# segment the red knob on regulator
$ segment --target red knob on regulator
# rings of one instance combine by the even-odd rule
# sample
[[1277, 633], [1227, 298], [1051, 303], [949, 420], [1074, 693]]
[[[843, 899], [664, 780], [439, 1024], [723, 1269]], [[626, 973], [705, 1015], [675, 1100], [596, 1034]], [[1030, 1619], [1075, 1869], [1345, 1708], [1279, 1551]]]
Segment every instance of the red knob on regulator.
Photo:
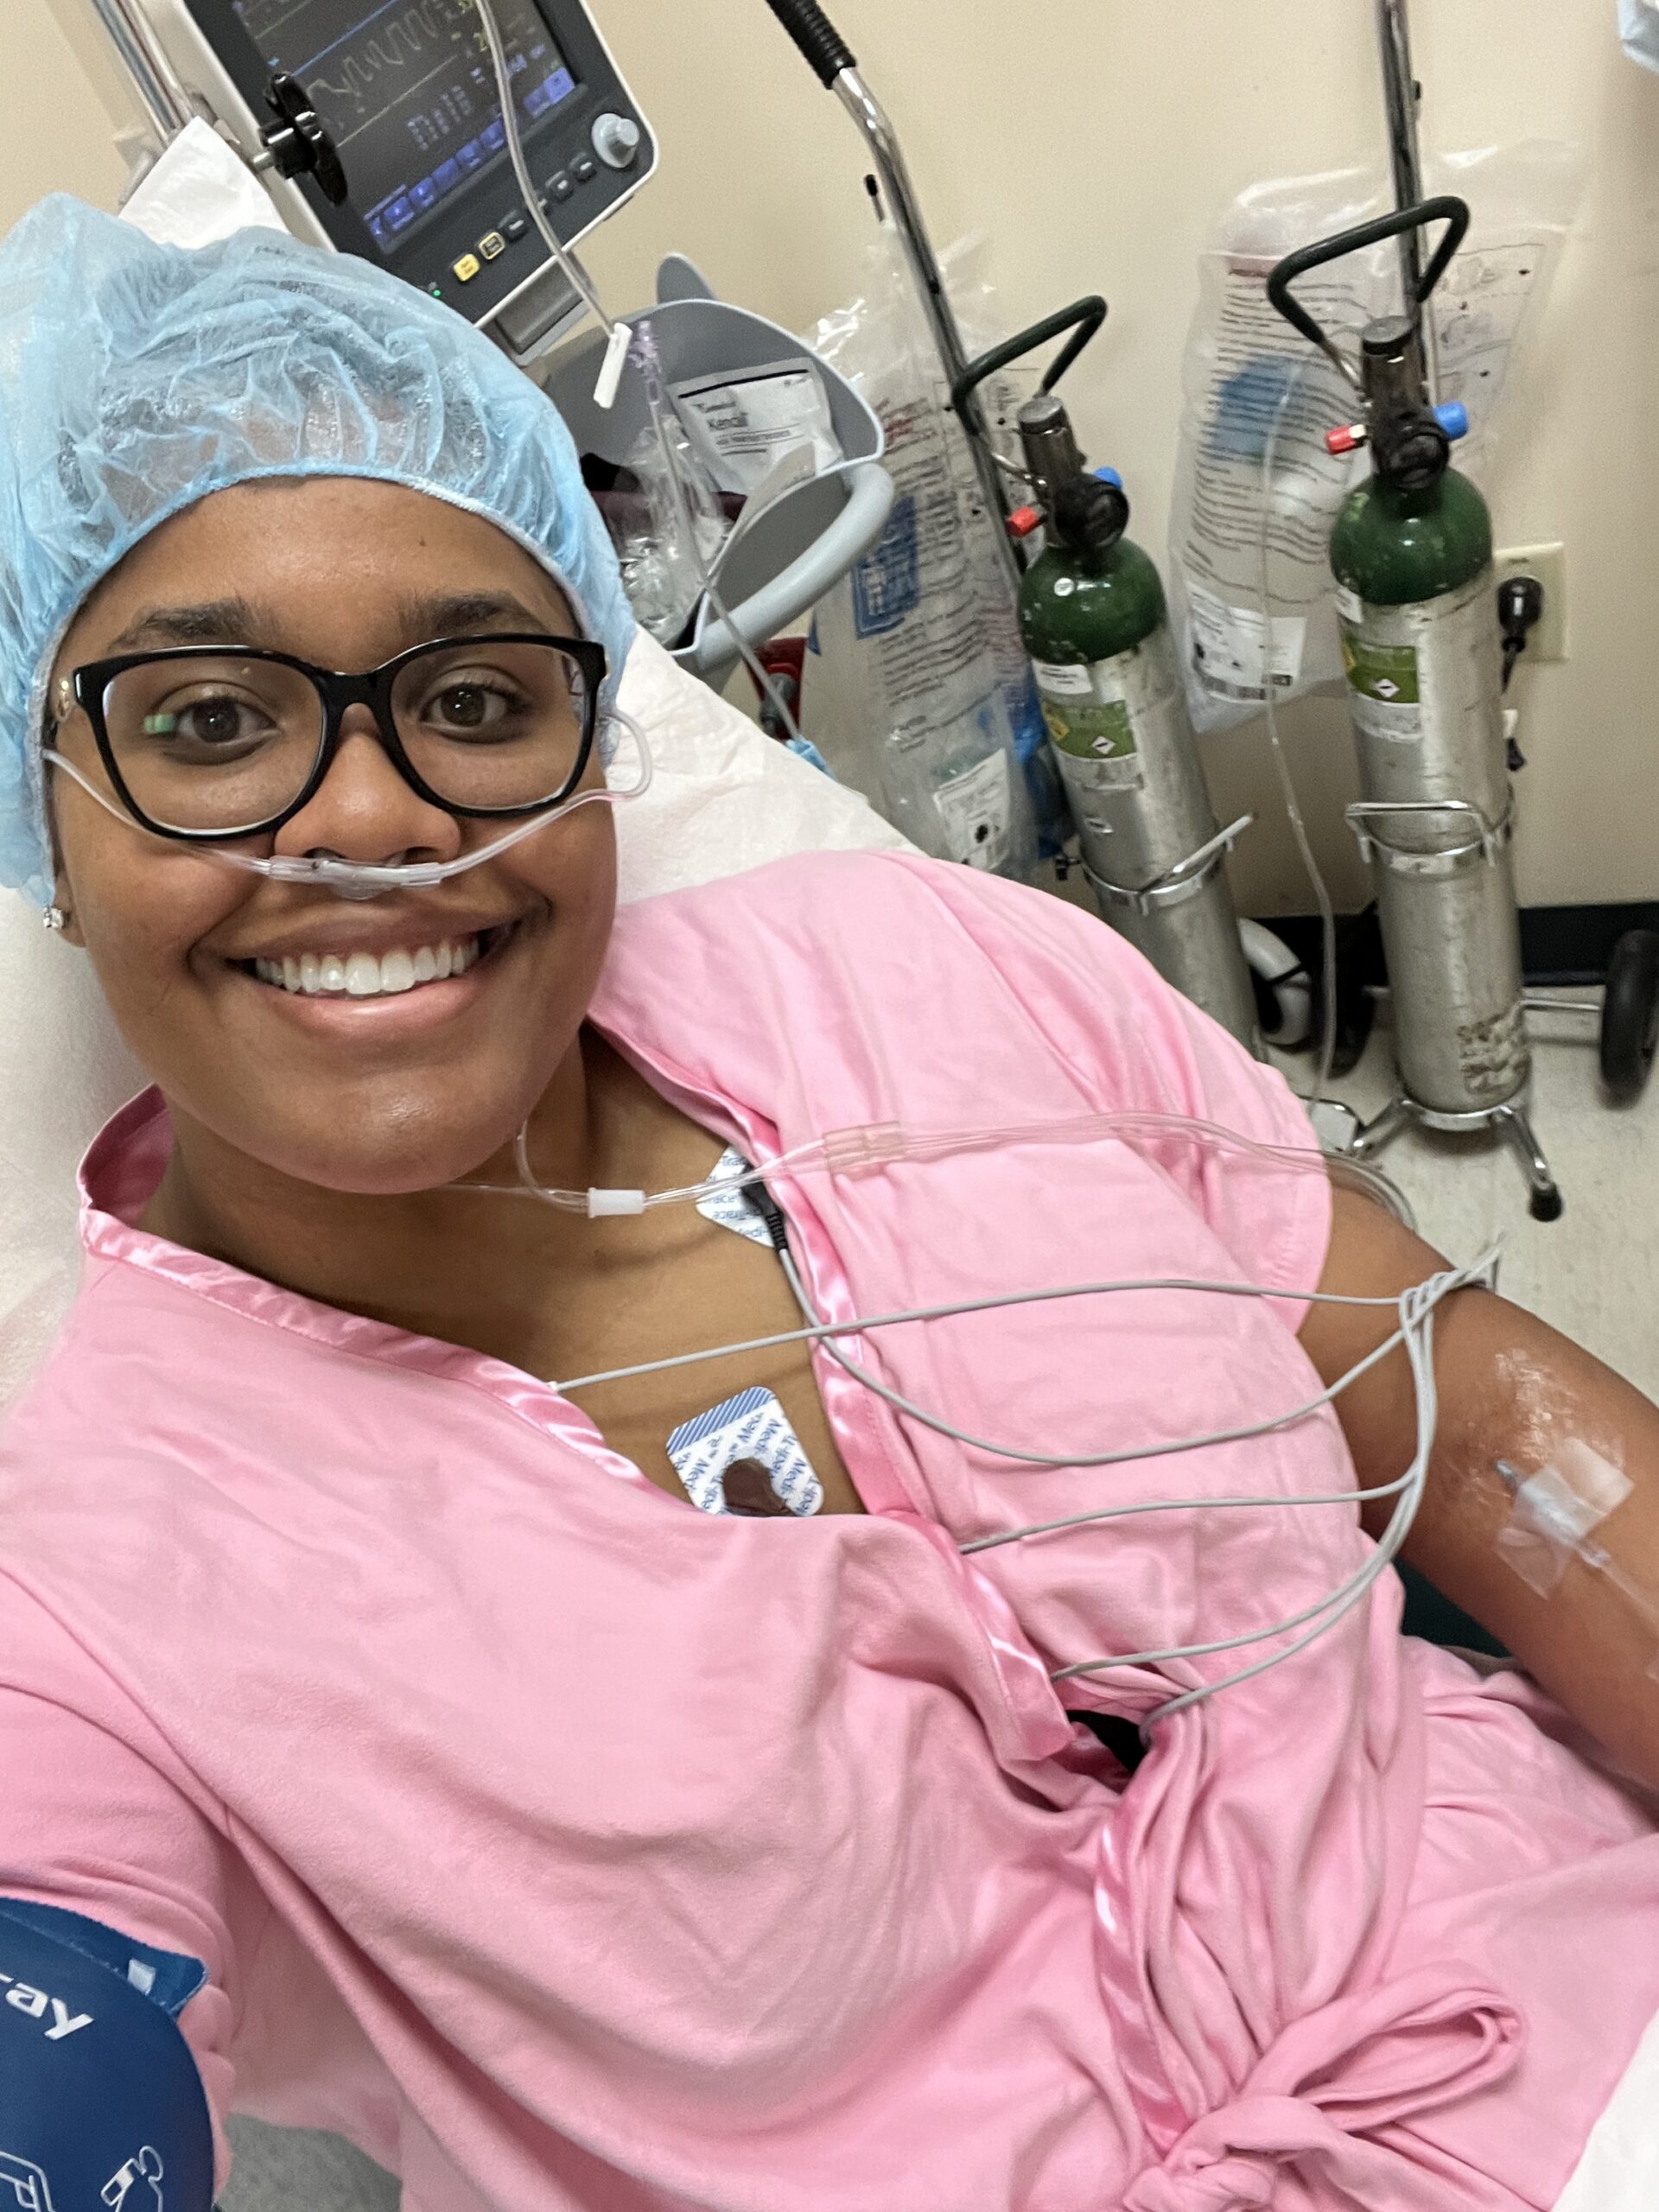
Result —
[[1331, 454], [1338, 456], [1351, 454], [1368, 442], [1368, 434], [1364, 424], [1342, 426], [1327, 432], [1325, 442]]
[[1010, 536], [1017, 540], [1022, 540], [1033, 533], [1041, 524], [1043, 518], [1040, 510], [1032, 505], [1026, 505], [1016, 510], [1007, 518], [1007, 526]]

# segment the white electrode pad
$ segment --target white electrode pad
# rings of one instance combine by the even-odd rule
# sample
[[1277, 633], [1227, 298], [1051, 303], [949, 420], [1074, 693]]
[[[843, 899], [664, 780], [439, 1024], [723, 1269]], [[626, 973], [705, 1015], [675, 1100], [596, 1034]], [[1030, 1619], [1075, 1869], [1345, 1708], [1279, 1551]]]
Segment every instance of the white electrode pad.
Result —
[[747, 1192], [736, 1179], [751, 1173], [750, 1165], [735, 1148], [728, 1148], [713, 1170], [709, 1179], [729, 1181], [734, 1186], [728, 1190], [712, 1190], [697, 1203], [697, 1211], [706, 1220], [739, 1233], [752, 1242], [770, 1249], [772, 1241], [765, 1221]]
[[725, 1474], [744, 1461], [763, 1468], [781, 1512], [804, 1518], [820, 1512], [824, 1500], [822, 1487], [779, 1400], [771, 1391], [756, 1386], [677, 1428], [665, 1448], [693, 1503], [706, 1513], [724, 1514], [734, 1510], [726, 1496]]

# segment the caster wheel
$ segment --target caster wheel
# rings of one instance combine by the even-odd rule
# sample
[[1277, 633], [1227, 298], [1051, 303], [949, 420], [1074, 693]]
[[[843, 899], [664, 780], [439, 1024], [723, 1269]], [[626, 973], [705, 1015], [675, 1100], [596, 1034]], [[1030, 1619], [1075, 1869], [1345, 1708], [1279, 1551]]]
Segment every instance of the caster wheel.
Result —
[[1622, 1104], [1633, 1103], [1645, 1090], [1659, 1043], [1659, 932], [1643, 930], [1630, 931], [1617, 943], [1607, 976], [1600, 1033], [1600, 1064], [1603, 1084], [1611, 1102]]
[[1286, 1051], [1302, 1049], [1311, 1045], [1315, 1025], [1313, 988], [1306, 967], [1279, 937], [1256, 921], [1240, 919], [1239, 929], [1255, 1002], [1258, 1023], [1263, 1040]]
[[1564, 1200], [1559, 1190], [1534, 1192], [1529, 1206], [1530, 1217], [1541, 1224], [1551, 1224], [1560, 1221], [1564, 1212]]

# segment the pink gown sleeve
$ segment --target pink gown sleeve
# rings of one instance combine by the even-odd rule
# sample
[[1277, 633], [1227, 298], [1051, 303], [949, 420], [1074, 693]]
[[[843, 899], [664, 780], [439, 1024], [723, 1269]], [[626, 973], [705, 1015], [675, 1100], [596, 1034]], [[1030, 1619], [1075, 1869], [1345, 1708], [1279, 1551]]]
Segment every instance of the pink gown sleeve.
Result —
[[[175, 2015], [196, 2060], [213, 2120], [219, 2184], [228, 2172], [229, 2153], [223, 2125], [233, 2088], [230, 2050], [238, 1985], [238, 1933], [245, 1948], [259, 1925], [230, 1844], [165, 1770], [168, 1751], [159, 1735], [146, 1745], [147, 1725], [55, 1626], [28, 1620], [34, 1608], [4, 1606], [0, 1691], [0, 1898], [79, 1915], [140, 1945], [200, 1966], [200, 1975], [179, 1967], [175, 1986], [200, 1983]], [[41, 1684], [39, 1663], [54, 1643], [60, 1646], [58, 1684]], [[17, 1686], [24, 1673], [35, 1675], [36, 1688]]]

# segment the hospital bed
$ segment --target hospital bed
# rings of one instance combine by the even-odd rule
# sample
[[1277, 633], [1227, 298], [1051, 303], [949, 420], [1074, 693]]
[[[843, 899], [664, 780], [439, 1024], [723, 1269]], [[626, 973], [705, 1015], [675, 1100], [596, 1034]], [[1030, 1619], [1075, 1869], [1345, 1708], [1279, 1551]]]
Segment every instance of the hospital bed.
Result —
[[[0, 901], [0, 1410], [26, 1382], [73, 1294], [78, 1267], [73, 1167], [98, 1127], [143, 1080], [109, 1022], [86, 961], [46, 935], [21, 900]], [[714, 632], [707, 621], [678, 663], [642, 635], [629, 663], [620, 702], [650, 733], [657, 775], [646, 797], [617, 811], [621, 896], [625, 904], [702, 883], [803, 849], [904, 848], [905, 841], [861, 799], [770, 741], [691, 673], [721, 674], [731, 655], [706, 650]], [[399, 215], [397, 200], [358, 215], [320, 193], [313, 174], [284, 167], [264, 179], [272, 200], [298, 233], [381, 260], [479, 321], [515, 359], [540, 365], [575, 302], [521, 221], [497, 222], [497, 183], [461, 176], [423, 220]], [[648, 127], [579, 0], [537, 0], [562, 40], [538, 133], [547, 168], [566, 162], [575, 191], [549, 190], [549, 210], [569, 246], [649, 178], [656, 154]], [[239, 119], [243, 154], [256, 160], [264, 69], [227, 12], [179, 0], [91, 0], [133, 79], [158, 139], [170, 137], [193, 111], [168, 57], [189, 59], [191, 82], [212, 87], [219, 116]], [[722, 579], [746, 602], [766, 588], [764, 627], [783, 626], [878, 532], [891, 492], [873, 447], [840, 425], [847, 468], [798, 493], [802, 527], [792, 539], [780, 510], [760, 576]], [[226, 2212], [377, 2212], [398, 2202], [396, 2182], [332, 2138], [290, 2133], [233, 2120], [238, 2166], [224, 2201]], [[1659, 2022], [1598, 2128], [1558, 2212], [1652, 2212], [1659, 2195]], [[593, 340], [571, 351], [558, 397], [572, 416], [594, 383]], [[728, 370], [776, 355], [784, 335], [747, 317], [744, 352], [720, 356]], [[694, 337], [709, 313], [684, 283], [665, 292]], [[632, 418], [607, 429], [620, 462], [641, 425]], [[576, 426], [588, 449], [604, 451], [607, 427], [597, 417]], [[378, 141], [356, 156], [372, 175]], [[202, 25], [223, 18], [222, 34], [208, 41]], [[619, 124], [632, 135], [607, 148]]]
[[[73, 1182], [77, 1158], [103, 1119], [142, 1083], [142, 1075], [111, 1027], [84, 959], [41, 931], [37, 916], [19, 900], [0, 901], [0, 999], [12, 1017], [0, 1030], [0, 1407], [25, 1382], [73, 1294], [78, 1264]], [[804, 849], [905, 849], [903, 839], [860, 798], [762, 735], [752, 722], [642, 635], [628, 664], [620, 702], [651, 734], [657, 775], [647, 797], [617, 810], [621, 897], [626, 903], [697, 885]], [[225, 2212], [381, 2212], [398, 2201], [394, 2182], [332, 2139], [292, 2134], [238, 2120], [238, 2171], [224, 2201]], [[1656, 2021], [1591, 2140], [1581, 2167], [1555, 2212], [1651, 2212], [1659, 2197], [1659, 2024]]]

